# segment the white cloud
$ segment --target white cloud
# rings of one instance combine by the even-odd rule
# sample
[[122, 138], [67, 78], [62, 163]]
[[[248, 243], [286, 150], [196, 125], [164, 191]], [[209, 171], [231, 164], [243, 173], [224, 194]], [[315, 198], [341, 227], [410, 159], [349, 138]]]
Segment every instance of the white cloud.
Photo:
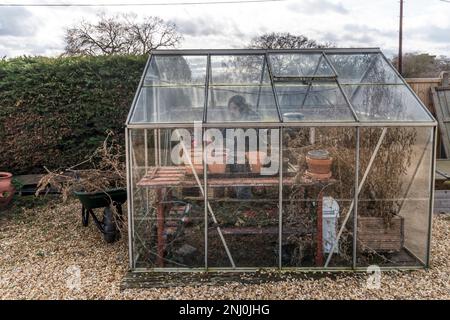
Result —
[[38, 26], [39, 22], [38, 20], [30, 11], [23, 7], [6, 7], [1, 9], [0, 10], [0, 37], [14, 36], [18, 37], [34, 35]]
[[[369, 1], [347, 0], [288, 0], [283, 3], [278, 2], [234, 4], [175, 6], [84, 8], [69, 7], [57, 8], [18, 8], [17, 14], [8, 14], [5, 7], [0, 7], [0, 23], [8, 22], [8, 26], [20, 26], [16, 29], [9, 28], [0, 33], [0, 56], [5, 55], [11, 56], [25, 54], [57, 55], [64, 50], [64, 30], [82, 18], [92, 20], [101, 9], [108, 13], [127, 12], [135, 12], [138, 16], [155, 15], [177, 24], [184, 35], [183, 48], [234, 48], [245, 47], [254, 36], [267, 32], [289, 32], [295, 34], [301, 34], [319, 41], [333, 41], [337, 46], [348, 47], [381, 47], [387, 54], [395, 54], [398, 44], [398, 2], [390, 0]], [[450, 31], [450, 4], [435, 0], [414, 0], [405, 3], [405, 20], [404, 41], [405, 51], [416, 51], [450, 55], [450, 36], [446, 39]], [[110, 0], [109, 2], [124, 2], [124, 0]], [[78, 3], [89, 0], [70, 0]], [[166, 2], [181, 2], [178, 0], [166, 0]], [[162, 0], [153, 0], [160, 4]], [[21, 27], [27, 23], [29, 27]], [[104, 3], [108, 0], [97, 1]]]
[[306, 14], [321, 14], [328, 13], [332, 12], [340, 14], [346, 14], [350, 11], [340, 2], [337, 3], [332, 1], [326, 0], [305, 0], [303, 1], [290, 2], [287, 6], [288, 9], [299, 12], [302, 12]]

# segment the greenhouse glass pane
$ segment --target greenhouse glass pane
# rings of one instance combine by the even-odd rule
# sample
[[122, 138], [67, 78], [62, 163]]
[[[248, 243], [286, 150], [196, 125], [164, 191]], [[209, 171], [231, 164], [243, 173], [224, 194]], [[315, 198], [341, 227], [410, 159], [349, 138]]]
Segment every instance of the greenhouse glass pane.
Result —
[[204, 103], [204, 98], [205, 90], [203, 86], [187, 86], [183, 87], [143, 87], [140, 92], [139, 97], [135, 106], [135, 110], [131, 119], [131, 123], [191, 123], [195, 121], [202, 121], [203, 117]]
[[224, 84], [228, 85], [233, 84], [270, 84], [270, 80], [267, 65], [266, 67], [264, 56], [260, 55], [251, 55], [235, 56], [231, 55], [221, 56], [213, 56], [211, 58], [211, 68], [210, 85], [219, 85]]
[[279, 119], [272, 87], [269, 85], [264, 86], [251, 86], [241, 87], [243, 86], [232, 87], [224, 86], [210, 87], [207, 114], [207, 122], [279, 122]]
[[379, 84], [383, 83], [390, 84], [402, 84], [402, 81], [395, 71], [385, 60], [381, 54], [376, 53], [376, 54], [371, 53], [369, 54], [327, 54], [328, 58], [333, 65], [338, 75], [339, 82], [342, 84], [371, 83], [375, 83]]
[[[237, 268], [259, 268], [266, 267], [273, 268], [278, 266], [279, 230], [279, 212], [280, 152], [279, 148], [280, 132], [278, 128], [274, 129], [264, 128], [257, 129], [251, 128], [208, 128], [205, 133], [205, 143], [207, 170], [207, 184], [208, 204], [211, 212], [213, 212], [217, 223], [208, 215], [208, 267], [232, 269], [233, 262]], [[229, 248], [229, 255], [225, 249]]]
[[144, 79], [144, 86], [164, 85], [185, 84], [205, 84], [206, 78], [207, 56], [191, 56], [173, 55], [169, 56], [155, 55], [151, 59], [147, 72]]
[[277, 85], [276, 90], [283, 119], [286, 122], [319, 121], [354, 121], [354, 117], [343, 95], [336, 83], [324, 83], [320, 84], [313, 84], [310, 86], [301, 84], [295, 85], [291, 84], [287, 85]]
[[[199, 185], [195, 183], [188, 187], [182, 187], [170, 188], [170, 192], [164, 192], [151, 178], [158, 170], [158, 176], [182, 172], [185, 168], [185, 163], [179, 163], [173, 152], [179, 145], [179, 140], [173, 142], [171, 137], [177, 137], [177, 130], [171, 129], [132, 129], [129, 136], [130, 174], [130, 191], [128, 200], [132, 203], [132, 212], [131, 217], [133, 226], [132, 247], [133, 264], [135, 268], [176, 268], [187, 270], [194, 268], [203, 268], [205, 264], [204, 251], [205, 245], [204, 238], [204, 204]], [[189, 135], [194, 136], [193, 130], [179, 129]], [[186, 200], [188, 196], [199, 198], [194, 201]], [[193, 180], [193, 175], [186, 175], [187, 180]], [[155, 139], [158, 135], [160, 143], [155, 145]], [[200, 162], [199, 166], [204, 166]]]
[[[360, 185], [361, 191], [358, 198], [357, 241], [357, 267], [365, 267], [376, 264], [382, 267], [407, 266], [423, 266], [423, 262], [426, 261], [429, 230], [430, 206], [430, 185], [435, 183], [429, 180], [433, 161], [433, 129], [424, 127], [392, 127], [388, 128], [360, 128]], [[367, 178], [363, 184], [362, 177], [366, 172]], [[374, 155], [373, 162], [369, 163]]]
[[346, 85], [343, 87], [353, 106], [358, 116], [361, 121], [433, 121], [416, 98], [405, 85], [352, 85], [354, 86]]
[[322, 76], [336, 76], [330, 66], [320, 53], [314, 54], [300, 54], [296, 53], [294, 54], [269, 54], [269, 57], [274, 77], [299, 77]]
[[[343, 267], [348, 267], [352, 265], [353, 233], [353, 212], [351, 208], [354, 197], [355, 174], [356, 168], [354, 161], [356, 154], [355, 146], [357, 137], [355, 128], [347, 127], [319, 127], [312, 128], [287, 128], [283, 130], [282, 150], [283, 154], [283, 163], [282, 242], [282, 267], [323, 268], [328, 257], [330, 256], [328, 267], [334, 268]], [[333, 177], [334, 182], [322, 184], [317, 182], [310, 183], [308, 171], [308, 153], [313, 150], [322, 150], [328, 154], [332, 163], [329, 174]], [[322, 209], [320, 214], [319, 209], [319, 199], [322, 199]], [[342, 229], [341, 237], [337, 236]], [[348, 214], [349, 220], [344, 219]], [[322, 227], [321, 233], [317, 232]]]

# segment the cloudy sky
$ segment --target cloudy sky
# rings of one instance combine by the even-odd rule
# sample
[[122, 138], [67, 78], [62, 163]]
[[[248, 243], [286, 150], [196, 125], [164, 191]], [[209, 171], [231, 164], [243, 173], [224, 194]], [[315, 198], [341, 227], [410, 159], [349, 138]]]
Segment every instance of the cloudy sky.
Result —
[[[296, 34], [302, 34], [319, 41], [329, 41], [340, 47], [381, 47], [390, 57], [397, 51], [399, 4], [398, 0], [287, 0], [283, 1], [252, 3], [134, 6], [106, 7], [62, 7], [0, 6], [0, 56], [35, 55], [53, 56], [62, 53], [64, 46], [64, 33], [66, 28], [77, 23], [80, 19], [95, 20], [98, 13], [134, 12], [139, 16], [154, 15], [175, 23], [184, 37], [181, 48], [238, 48], [245, 47], [251, 38], [266, 32], [290, 32]], [[430, 53], [450, 56], [450, 1], [432, 0], [405, 0], [404, 45], [405, 51]], [[0, 0], [0, 4], [70, 3], [74, 4], [87, 3], [107, 4], [116, 3], [151, 3], [210, 2], [214, 0], [137, 0], [133, 1], [119, 0], [70, 0], [64, 1]]]

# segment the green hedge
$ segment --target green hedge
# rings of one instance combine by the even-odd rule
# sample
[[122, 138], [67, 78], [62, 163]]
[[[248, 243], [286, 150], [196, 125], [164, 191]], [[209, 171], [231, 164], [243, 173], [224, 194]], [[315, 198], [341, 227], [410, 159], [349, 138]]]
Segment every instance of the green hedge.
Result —
[[8, 60], [0, 60], [0, 171], [9, 171], [18, 174], [43, 172], [43, 166], [54, 168], [69, 166], [81, 162], [104, 140], [106, 130], [110, 129], [117, 133], [120, 141], [123, 141], [124, 125], [133, 97], [146, 62], [146, 56], [103, 56], [95, 57], [46, 58], [39, 57], [33, 58], [25, 57]]

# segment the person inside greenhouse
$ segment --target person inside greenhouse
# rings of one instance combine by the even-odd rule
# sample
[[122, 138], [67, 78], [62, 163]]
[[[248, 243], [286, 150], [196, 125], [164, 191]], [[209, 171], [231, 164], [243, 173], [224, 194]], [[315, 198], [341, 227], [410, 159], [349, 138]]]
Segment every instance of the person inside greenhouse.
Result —
[[228, 104], [228, 109], [232, 120], [241, 121], [255, 121], [260, 120], [259, 114], [252, 110], [251, 106], [247, 103], [245, 98], [240, 95], [235, 95], [229, 99]]
[[[252, 110], [251, 106], [247, 102], [243, 96], [239, 95], [235, 95], [229, 99], [228, 104], [228, 108], [231, 119], [237, 121], [256, 121], [260, 120], [259, 114]], [[230, 165], [230, 173], [247, 173], [251, 171], [247, 163], [243, 164], [239, 164], [237, 160], [238, 152], [235, 152], [233, 164]], [[236, 198], [241, 199], [252, 199], [252, 194], [251, 187], [244, 187], [235, 187]], [[250, 144], [248, 140], [249, 139], [245, 139], [245, 151], [250, 151]], [[257, 134], [259, 132], [256, 130]]]

